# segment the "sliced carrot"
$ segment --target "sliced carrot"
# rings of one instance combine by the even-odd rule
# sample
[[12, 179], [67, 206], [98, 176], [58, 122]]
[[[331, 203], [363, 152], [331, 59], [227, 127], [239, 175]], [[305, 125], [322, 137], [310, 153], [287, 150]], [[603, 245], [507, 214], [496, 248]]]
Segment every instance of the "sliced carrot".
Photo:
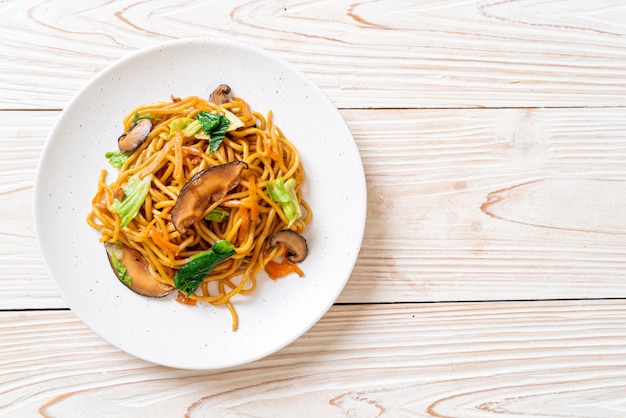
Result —
[[175, 257], [179, 251], [179, 247], [165, 239], [161, 233], [152, 225], [150, 226], [149, 235], [154, 243], [165, 251], [170, 261], [170, 266], [173, 266]]
[[284, 258], [280, 264], [274, 261], [269, 261], [265, 266], [265, 270], [270, 278], [274, 280], [283, 277], [292, 272], [296, 273], [301, 277], [303, 277], [304, 273], [295, 263], [291, 262]]
[[177, 296], [176, 301], [182, 304], [185, 304], [191, 306], [196, 306], [196, 302], [198, 302], [194, 299], [189, 298], [179, 291]]
[[183, 150], [185, 154], [191, 154], [193, 155], [202, 157], [204, 155], [204, 151], [198, 148], [190, 146], [183, 146], [182, 149]]
[[179, 249], [178, 245], [175, 244], [165, 239], [161, 233], [153, 226], [151, 225], [150, 236], [156, 244], [162, 247], [166, 248], [175, 253], [178, 253]]
[[241, 221], [242, 221], [238, 233], [239, 242], [244, 242], [248, 233], [249, 225], [250, 218], [248, 209], [244, 206], [240, 206], [239, 210]]
[[257, 221], [259, 214], [259, 210], [257, 197], [256, 190], [256, 184], [255, 177], [251, 175], [249, 178], [249, 184], [250, 206], [251, 204], [250, 211], [250, 219], [253, 221]]

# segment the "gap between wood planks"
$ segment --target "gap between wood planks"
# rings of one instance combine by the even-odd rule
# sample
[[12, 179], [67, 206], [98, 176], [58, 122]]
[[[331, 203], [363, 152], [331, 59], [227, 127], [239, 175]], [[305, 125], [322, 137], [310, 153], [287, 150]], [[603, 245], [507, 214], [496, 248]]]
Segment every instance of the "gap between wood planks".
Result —
[[[592, 301], [626, 301], [625, 297], [607, 297], [603, 298], [559, 298], [537, 299], [504, 299], [492, 300], [488, 299], [480, 300], [454, 300], [432, 301], [409, 301], [387, 302], [377, 302], [373, 303], [367, 302], [338, 302], [333, 304], [333, 306], [366, 306], [389, 305], [425, 305], [448, 304], [460, 303], [465, 304], [492, 303], [517, 303], [540, 302], [559, 302]], [[0, 309], [0, 313], [13, 312], [58, 312], [71, 311], [71, 308], [24, 308], [22, 309]]]
[[[366, 107], [337, 107], [338, 110], [352, 111], [361, 110], [383, 110], [387, 111], [400, 110], [483, 110], [532, 109], [616, 109], [625, 108], [626, 105], [590, 105], [554, 106], [546, 106], [462, 106], [458, 107], [454, 106], [449, 107], [435, 106], [426, 106], [414, 107], [410, 106], [404, 107]], [[0, 108], [0, 112], [62, 112], [65, 108]]]

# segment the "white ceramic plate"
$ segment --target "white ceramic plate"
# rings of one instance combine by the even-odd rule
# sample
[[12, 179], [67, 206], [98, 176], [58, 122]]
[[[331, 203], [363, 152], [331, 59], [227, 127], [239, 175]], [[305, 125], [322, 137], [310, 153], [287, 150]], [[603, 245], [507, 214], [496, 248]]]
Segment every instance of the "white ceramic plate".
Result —
[[[366, 188], [362, 163], [354, 140], [339, 112], [321, 90], [303, 74], [285, 61], [265, 51], [232, 41], [205, 39], [189, 39], [170, 42], [136, 52], [105, 69], [83, 88], [66, 108], [48, 138], [38, 167], [34, 203], [36, 232], [50, 275], [66, 303], [84, 323], [110, 343], [135, 356], [161, 365], [186, 369], [219, 369], [238, 365], [265, 357], [285, 346], [309, 329], [333, 304], [350, 276], [362, 242], [366, 212]], [[116, 149], [123, 116], [139, 104], [169, 100], [170, 96], [207, 95], [220, 83], [228, 83], [236, 96], [245, 98], [253, 109], [263, 113], [272, 108], [275, 122], [299, 149], [307, 178], [303, 191], [314, 212], [314, 219], [304, 234], [311, 252], [301, 266], [306, 275], [303, 279], [293, 276], [272, 282], [263, 274], [258, 275], [258, 287], [251, 295], [234, 297], [233, 302], [239, 316], [239, 330], [231, 332], [231, 317], [227, 309], [206, 304], [190, 307], [174, 302], [174, 295], [163, 299], [142, 297], [125, 288], [112, 273], [98, 233], [85, 223], [101, 168], [109, 169], [109, 182], [117, 175], [104, 159], [104, 152]]]

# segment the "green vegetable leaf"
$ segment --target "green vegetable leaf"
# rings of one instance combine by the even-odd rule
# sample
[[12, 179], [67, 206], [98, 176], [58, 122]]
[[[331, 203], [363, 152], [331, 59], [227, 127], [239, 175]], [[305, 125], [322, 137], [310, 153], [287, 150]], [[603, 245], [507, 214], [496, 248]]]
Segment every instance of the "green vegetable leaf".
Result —
[[122, 151], [117, 150], [116, 151], [112, 151], [108, 152], [105, 153], [105, 157], [114, 168], [121, 168], [124, 163], [129, 157], [132, 153], [131, 152], [125, 153], [120, 152]]
[[120, 281], [121, 281], [128, 286], [131, 286], [132, 282], [131, 276], [127, 275], [127, 270], [125, 266], [120, 262], [114, 254], [111, 254], [111, 261], [117, 275]]
[[216, 266], [235, 254], [234, 245], [226, 240], [220, 240], [215, 243], [210, 250], [198, 254], [190, 258], [190, 260], [177, 271], [173, 279], [175, 287], [182, 292], [186, 293], [188, 296], [196, 291], [204, 279]]
[[205, 220], [210, 221], [214, 221], [219, 223], [229, 217], [230, 213], [231, 212], [221, 207], [217, 207], [217, 208], [208, 213], [205, 217]]
[[190, 123], [194, 121], [194, 119], [186, 117], [181, 117], [179, 118], [175, 118], [169, 123], [170, 133], [172, 137], [174, 132], [183, 131]]
[[203, 132], [201, 123], [197, 120], [192, 119], [191, 121], [182, 131], [185, 137], [194, 137], [202, 136]]
[[209, 153], [212, 154], [216, 152], [223, 140], [226, 132], [230, 124], [229, 120], [223, 116], [211, 113], [200, 111], [196, 116], [206, 134], [210, 135], [209, 146]]
[[105, 248], [110, 258], [111, 264], [119, 280], [128, 286], [131, 286], [132, 282], [131, 277], [127, 273], [127, 269], [121, 262], [118, 257], [118, 254], [121, 254], [121, 249], [118, 244], [105, 243]]
[[139, 176], [140, 175], [136, 174], [130, 177], [124, 189], [124, 196], [122, 200], [114, 199], [114, 200], [110, 207], [111, 211], [116, 213], [122, 218], [121, 227], [125, 226], [138, 214], [139, 210], [143, 204], [149, 191], [152, 178], [152, 174], [150, 174], [140, 181]]
[[244, 126], [244, 123], [240, 120], [238, 116], [231, 112], [227, 109], [221, 106], [219, 106], [216, 112], [222, 115], [227, 118], [230, 124], [226, 132], [232, 131]]
[[288, 220], [289, 221], [288, 226], [289, 227], [298, 219], [302, 216], [301, 210], [295, 190], [296, 182], [292, 177], [285, 182], [283, 178], [279, 177], [266, 183], [268, 194], [273, 201], [280, 203], [284, 213]]
[[138, 112], [136, 112], [132, 121], [134, 123], [142, 119], [150, 119], [160, 121], [161, 119], [155, 116], [154, 116], [147, 114], [140, 115]]
[[172, 120], [169, 124], [169, 133], [161, 132], [160, 137], [166, 140], [169, 140], [173, 138], [178, 131], [183, 132], [184, 137], [193, 137], [197, 134], [204, 134], [202, 130], [202, 126], [199, 122], [192, 118], [184, 117], [180, 117]]

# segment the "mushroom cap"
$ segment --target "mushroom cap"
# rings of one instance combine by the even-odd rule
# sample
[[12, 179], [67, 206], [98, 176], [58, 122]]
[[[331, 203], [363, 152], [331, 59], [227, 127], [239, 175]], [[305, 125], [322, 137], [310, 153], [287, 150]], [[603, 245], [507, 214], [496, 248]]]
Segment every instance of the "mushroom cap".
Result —
[[239, 184], [241, 172], [248, 167], [247, 163], [240, 161], [236, 161], [225, 164], [208, 168], [199, 172], [195, 175], [182, 187], [171, 213], [171, 219], [174, 226], [181, 234], [185, 233], [188, 227], [201, 218], [204, 213], [211, 203], [224, 197], [228, 192]]
[[308, 246], [305, 238], [293, 231], [289, 230], [282, 230], [273, 234], [270, 238], [270, 247], [274, 247], [279, 244], [284, 245], [287, 249], [286, 259], [290, 261], [296, 263], [303, 261], [306, 257], [308, 253]]
[[229, 101], [228, 95], [231, 91], [231, 89], [228, 85], [224, 84], [220, 84], [210, 95], [210, 101], [218, 105], [221, 105]]
[[[144, 296], [153, 297], [164, 297], [173, 291], [174, 287], [163, 283], [157, 280], [154, 276], [144, 256], [139, 252], [123, 244], [120, 243], [116, 244], [105, 244], [105, 248], [112, 268], [120, 281], [122, 283], [134, 292]], [[118, 275], [113, 263], [112, 256], [113, 253], [118, 260], [126, 269], [126, 273], [131, 279], [131, 283], [129, 284], [123, 282]]]
[[152, 129], [152, 123], [150, 119], [139, 119], [131, 125], [129, 129], [118, 138], [118, 147], [121, 152], [129, 152], [134, 150], [144, 142]]

